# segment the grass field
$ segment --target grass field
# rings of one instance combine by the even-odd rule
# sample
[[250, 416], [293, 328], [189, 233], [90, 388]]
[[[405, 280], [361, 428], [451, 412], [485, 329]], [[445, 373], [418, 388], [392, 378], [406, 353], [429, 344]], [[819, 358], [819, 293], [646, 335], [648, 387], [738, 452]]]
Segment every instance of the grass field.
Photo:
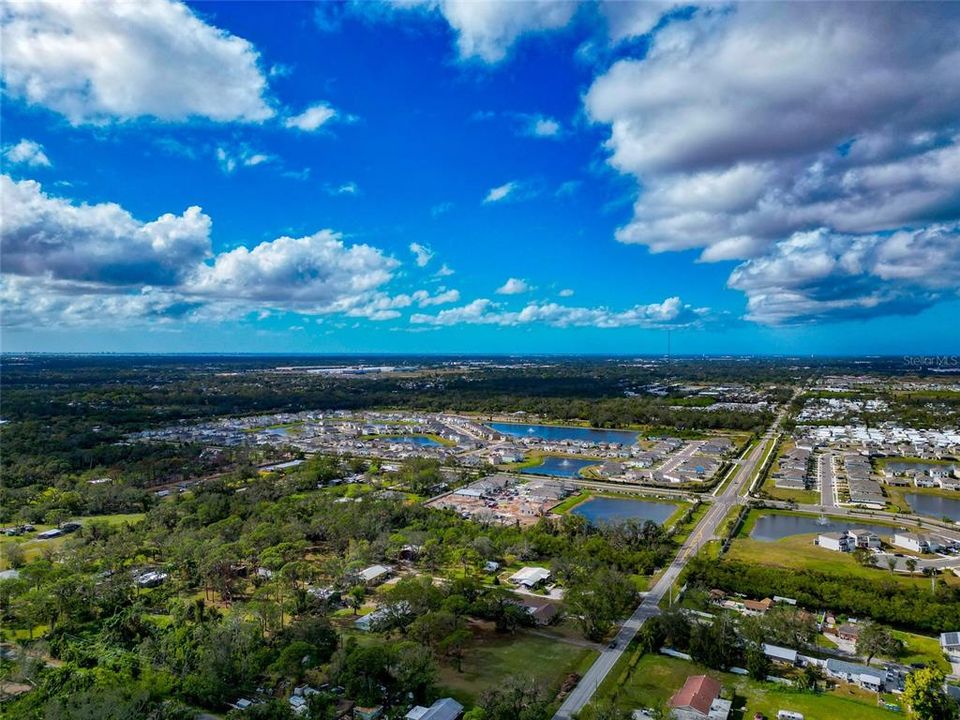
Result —
[[[655, 707], [667, 701], [683, 684], [689, 675], [707, 674], [717, 679], [734, 695], [734, 711], [731, 717], [738, 719], [748, 719], [758, 712], [767, 718], [776, 718], [778, 710], [784, 709], [802, 713], [807, 720], [888, 720], [903, 715], [877, 707], [875, 695], [849, 686], [818, 694], [800, 692], [770, 683], [760, 683], [745, 677], [711, 670], [692, 662], [656, 655], [644, 655], [621, 683], [612, 683], [601, 686], [600, 696], [611, 698], [620, 708], [629, 709]], [[611, 675], [618, 674], [616, 668]]]
[[788, 502], [792, 501], [798, 504], [818, 504], [820, 500], [820, 493], [813, 490], [795, 490], [779, 488], [775, 487], [775, 481], [772, 477], [768, 477], [762, 486], [761, 491], [771, 498]]
[[[36, 534], [53, 528], [54, 525], [36, 525], [36, 532], [25, 535], [0, 539], [0, 570], [9, 569], [6, 557], [3, 547], [8, 544], [15, 544], [20, 546], [24, 552], [25, 561], [30, 562], [40, 556], [44, 549], [53, 550], [57, 549], [66, 542], [70, 535], [44, 540], [36, 540]], [[145, 516], [141, 512], [131, 514], [114, 514], [71, 518], [72, 521], [87, 523], [95, 521], [105, 523], [111, 526], [140, 522]]]
[[[742, 533], [731, 543], [726, 558], [753, 564], [761, 564], [792, 569], [806, 569], [835, 574], [862, 577], [874, 580], [886, 578], [904, 586], [929, 588], [929, 580], [919, 575], [913, 577], [899, 573], [891, 573], [885, 568], [871, 568], [860, 565], [851, 554], [830, 551], [814, 545], [815, 535], [809, 534], [792, 536], [771, 542], [751, 540]], [[952, 585], [960, 584], [960, 579], [951, 574], [942, 574], [939, 578]]]
[[903, 641], [906, 647], [905, 654], [896, 660], [905, 664], [921, 663], [939, 668], [946, 674], [951, 674], [951, 668], [942, 652], [938, 638], [898, 631], [893, 631], [894, 636]]
[[598, 655], [595, 650], [554, 639], [523, 633], [512, 636], [506, 636], [484, 631], [464, 655], [462, 673], [445, 664], [441, 667], [439, 682], [441, 692], [448, 693], [467, 706], [475, 704], [484, 691], [499, 685], [508, 677], [521, 676], [543, 685], [550, 696], [555, 695], [563, 680], [572, 672], [583, 673]]
[[588, 500], [594, 496], [590, 490], [582, 490], [578, 493], [567, 498], [559, 504], [552, 508], [551, 513], [558, 514], [564, 514], [568, 512], [576, 506]]

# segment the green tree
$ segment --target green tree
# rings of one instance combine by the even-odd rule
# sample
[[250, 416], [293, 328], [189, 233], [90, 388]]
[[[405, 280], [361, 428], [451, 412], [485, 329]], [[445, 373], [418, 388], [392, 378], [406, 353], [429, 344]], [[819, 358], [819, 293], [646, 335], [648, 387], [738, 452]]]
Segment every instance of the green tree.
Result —
[[351, 588], [347, 595], [347, 601], [350, 607], [354, 610], [354, 614], [357, 615], [360, 608], [364, 602], [366, 594], [366, 589], [362, 586], [357, 585]]
[[585, 636], [592, 641], [601, 641], [613, 627], [616, 622], [622, 618], [633, 605], [636, 597], [634, 586], [624, 574], [612, 568], [603, 568], [597, 571], [581, 573], [568, 587], [565, 596], [565, 603], [569, 612], [576, 616]]
[[440, 642], [440, 648], [446, 655], [454, 658], [457, 672], [462, 672], [462, 662], [465, 649], [472, 639], [472, 634], [467, 630], [463, 628], [454, 631]]
[[8, 542], [0, 545], [0, 558], [4, 559], [10, 568], [18, 569], [23, 567], [25, 563], [25, 554], [23, 549], [19, 543], [12, 542]]
[[482, 696], [479, 704], [484, 710], [483, 720], [545, 720], [548, 716], [548, 702], [541, 688], [528, 678], [518, 677], [508, 677], [500, 685], [485, 692]]
[[902, 698], [908, 709], [909, 717], [913, 720], [952, 720], [957, 717], [957, 709], [955, 703], [949, 698], [944, 690], [944, 674], [935, 668], [924, 668], [913, 671], [907, 676]]
[[689, 651], [694, 660], [713, 668], [725, 670], [735, 663], [737, 658], [739, 639], [734, 621], [726, 614], [721, 614], [716, 616], [711, 624], [705, 625], [698, 624], [694, 625], [691, 638]]
[[819, 667], [808, 663], [803, 669], [796, 678], [796, 685], [799, 690], [816, 691], [818, 687], [818, 683], [824, 679], [823, 674]]
[[894, 637], [889, 629], [875, 622], [867, 621], [861, 625], [856, 644], [856, 650], [858, 654], [866, 656], [868, 666], [873, 658], [877, 654], [895, 658], [902, 652], [902, 641]]

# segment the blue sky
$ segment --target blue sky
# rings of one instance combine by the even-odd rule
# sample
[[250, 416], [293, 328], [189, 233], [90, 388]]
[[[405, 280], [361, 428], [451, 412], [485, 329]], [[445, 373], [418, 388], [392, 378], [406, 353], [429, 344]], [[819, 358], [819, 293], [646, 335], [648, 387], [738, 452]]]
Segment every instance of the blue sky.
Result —
[[953, 6], [829, 5], [812, 12], [803, 5], [680, 6], [663, 3], [369, 3], [180, 3], [156, 0], [135, 5], [25, 3], [7, 7], [3, 19], [3, 347], [5, 351], [548, 352], [653, 353], [665, 351], [668, 330], [676, 353], [956, 353], [960, 274], [960, 87], [956, 76], [960, 15]]

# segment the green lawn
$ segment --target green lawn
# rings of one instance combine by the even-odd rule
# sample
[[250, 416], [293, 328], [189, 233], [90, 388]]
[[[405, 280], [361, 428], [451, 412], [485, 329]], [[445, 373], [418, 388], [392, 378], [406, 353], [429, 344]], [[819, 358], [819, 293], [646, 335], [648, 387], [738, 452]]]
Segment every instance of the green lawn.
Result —
[[[717, 679], [735, 696], [733, 718], [751, 718], [758, 711], [768, 718], [775, 718], [781, 708], [802, 713], [807, 720], [891, 720], [899, 715], [876, 706], [875, 695], [847, 686], [820, 694], [804, 693], [771, 683], [760, 683], [745, 677], [711, 670], [692, 662], [656, 655], [644, 655], [622, 681], [601, 686], [600, 697], [608, 697], [623, 709], [654, 707], [667, 701], [683, 684], [689, 675], [707, 674]], [[618, 675], [616, 667], [611, 675]]]
[[551, 513], [558, 514], [563, 514], [568, 512], [573, 508], [583, 502], [584, 502], [593, 497], [593, 493], [587, 490], [582, 490], [578, 493], [567, 498], [559, 504], [555, 506], [551, 509]]
[[509, 676], [524, 676], [542, 684], [551, 696], [555, 695], [563, 680], [572, 672], [583, 673], [597, 655], [596, 651], [558, 640], [522, 633], [512, 636], [483, 632], [477, 636], [477, 642], [466, 651], [463, 661], [463, 673], [445, 663], [441, 666], [439, 684], [442, 692], [448, 693], [466, 705], [473, 705], [484, 691], [497, 686]]
[[899, 639], [904, 641], [906, 648], [905, 654], [896, 660], [906, 664], [921, 663], [938, 668], [946, 674], [951, 674], [951, 668], [942, 652], [938, 638], [898, 631], [892, 633]]
[[[675, 529], [676, 533], [674, 539], [678, 544], [682, 544], [704, 516], [710, 507], [710, 503], [702, 502], [694, 511], [689, 521], [683, 525], [677, 525]], [[690, 507], [687, 503], [682, 503], [678, 509], [668, 520], [667, 525], [671, 527]]]
[[788, 502], [791, 501], [801, 504], [819, 504], [820, 500], [820, 492], [813, 490], [795, 490], [775, 487], [775, 479], [771, 476], [765, 480], [760, 491], [771, 498]]
[[[65, 543], [71, 535], [67, 535], [47, 540], [36, 540], [36, 534], [53, 528], [53, 525], [37, 524], [35, 532], [19, 536], [0, 539], [0, 570], [9, 569], [5, 553], [2, 549], [7, 544], [17, 544], [23, 549], [26, 562], [30, 562], [39, 557], [44, 549], [55, 550]], [[144, 514], [139, 513], [131, 514], [117, 514], [77, 517], [71, 518], [72, 521], [87, 523], [94, 521], [103, 522], [112, 526], [138, 522], [144, 518]]]
[[[726, 556], [730, 559], [755, 564], [761, 564], [792, 569], [809, 569], [828, 573], [862, 577], [874, 580], [888, 578], [901, 585], [928, 588], [930, 580], [918, 575], [912, 577], [901, 573], [891, 573], [886, 568], [861, 566], [850, 554], [831, 551], [814, 545], [815, 534], [796, 535], [771, 542], [752, 540], [741, 533], [731, 544]], [[960, 583], [960, 579], [951, 574], [942, 574], [939, 578], [952, 585]], [[745, 526], [750, 524], [749, 518]]]

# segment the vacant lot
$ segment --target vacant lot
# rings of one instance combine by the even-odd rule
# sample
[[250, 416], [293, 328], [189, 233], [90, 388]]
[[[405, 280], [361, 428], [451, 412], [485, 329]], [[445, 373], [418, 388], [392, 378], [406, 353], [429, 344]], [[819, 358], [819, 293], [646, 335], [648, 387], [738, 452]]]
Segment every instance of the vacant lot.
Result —
[[[920, 575], [912, 577], [901, 573], [892, 573], [885, 568], [861, 566], [851, 554], [822, 549], [814, 544], [815, 534], [793, 536], [770, 542], [754, 540], [740, 536], [732, 542], [726, 557], [744, 562], [796, 569], [809, 569], [829, 573], [863, 577], [875, 580], [886, 577], [904, 586], [929, 587], [930, 580]], [[960, 579], [951, 574], [943, 574], [938, 578], [952, 585], [960, 584]]]
[[439, 684], [443, 690], [466, 704], [474, 704], [484, 691], [497, 686], [510, 676], [520, 676], [542, 685], [550, 696], [554, 696], [565, 678], [572, 672], [584, 672], [597, 655], [596, 651], [572, 642], [522, 632], [515, 635], [499, 635], [484, 629], [477, 633], [476, 641], [464, 654], [462, 673], [445, 663], [441, 668]]

